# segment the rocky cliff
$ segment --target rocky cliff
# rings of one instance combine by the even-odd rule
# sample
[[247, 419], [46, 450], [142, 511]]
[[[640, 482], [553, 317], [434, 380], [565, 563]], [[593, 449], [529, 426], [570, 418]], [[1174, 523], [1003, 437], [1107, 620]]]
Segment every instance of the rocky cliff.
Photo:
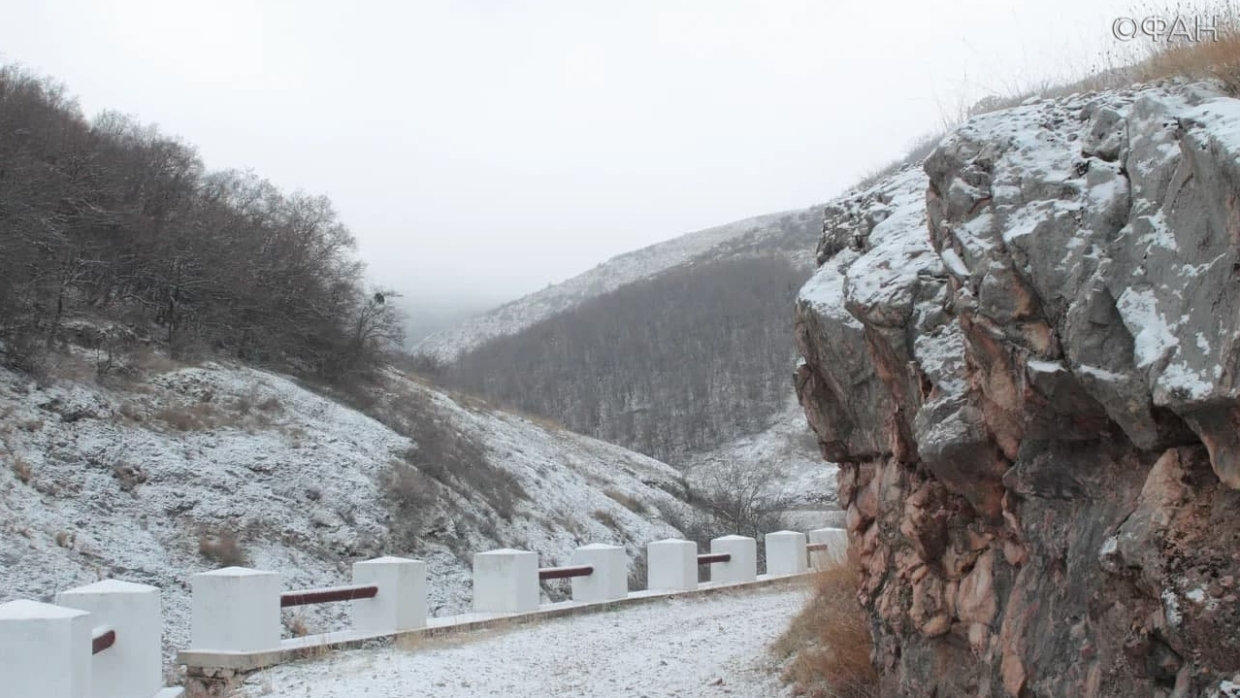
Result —
[[1240, 696], [1240, 210], [1240, 103], [1202, 85], [1174, 85], [1028, 102], [1019, 107], [976, 117], [947, 135], [926, 161], [829, 204], [818, 250], [819, 268], [797, 301], [798, 395], [826, 459], [841, 464], [838, 485], [851, 543], [864, 568], [860, 598], [871, 614], [883, 696]]

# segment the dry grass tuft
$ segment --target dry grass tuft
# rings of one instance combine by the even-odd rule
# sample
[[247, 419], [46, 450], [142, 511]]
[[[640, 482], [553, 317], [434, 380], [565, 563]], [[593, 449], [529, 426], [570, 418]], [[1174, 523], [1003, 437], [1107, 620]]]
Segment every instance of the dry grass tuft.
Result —
[[833, 564], [823, 567], [814, 577], [812, 593], [807, 605], [772, 647], [772, 653], [786, 662], [783, 679], [792, 685], [795, 694], [825, 698], [876, 698], [879, 694], [879, 676], [871, 662], [872, 639], [868, 616], [857, 600], [859, 573], [855, 560], [838, 560]]
[[224, 567], [237, 566], [245, 566], [247, 562], [247, 557], [240, 543], [235, 535], [227, 531], [221, 531], [216, 533], [204, 533], [199, 539], [199, 552], [206, 558]]
[[24, 484], [29, 484], [33, 474], [32, 468], [27, 461], [20, 457], [15, 457], [12, 465], [12, 469], [18, 480]]
[[593, 512], [591, 515], [595, 520], [607, 527], [614, 530], [620, 530], [621, 528], [619, 523], [611, 513], [605, 510], [600, 509]]
[[219, 411], [209, 404], [205, 403], [191, 405], [162, 408], [155, 414], [155, 418], [165, 423], [176, 430], [184, 432], [211, 430], [222, 425]]
[[605, 495], [631, 511], [640, 515], [648, 513], [648, 508], [643, 503], [628, 495], [613, 488], [606, 488], [602, 491]]
[[299, 615], [288, 615], [285, 619], [285, 626], [292, 637], [296, 638], [305, 636], [309, 634], [309, 628], [304, 618]]
[[1186, 24], [1179, 27], [1168, 27], [1168, 31], [1176, 31], [1182, 35], [1158, 41], [1149, 41], [1144, 46], [1144, 59], [1136, 67], [1136, 78], [1142, 82], [1178, 77], [1200, 80], [1219, 80], [1230, 95], [1240, 96], [1240, 6], [1229, 2], [1214, 2], [1207, 5], [1191, 6], [1182, 3], [1172, 10], [1148, 14], [1166, 17], [1170, 23], [1181, 17]]

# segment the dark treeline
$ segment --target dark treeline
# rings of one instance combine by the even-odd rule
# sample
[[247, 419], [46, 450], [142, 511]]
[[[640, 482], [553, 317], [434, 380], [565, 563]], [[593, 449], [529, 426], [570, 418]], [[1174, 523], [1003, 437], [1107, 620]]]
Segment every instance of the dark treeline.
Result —
[[353, 255], [354, 240], [326, 197], [284, 193], [256, 175], [234, 171], [207, 172], [194, 147], [122, 115], [107, 113], [88, 121], [59, 85], [12, 67], [0, 68], [0, 359], [11, 365], [30, 367], [44, 348], [58, 344], [68, 318], [79, 315], [112, 320], [151, 335], [177, 356], [193, 352], [216, 353], [330, 377], [368, 369], [389, 341], [399, 338], [399, 321], [383, 297], [363, 290], [362, 266]]
[[778, 255], [737, 257], [685, 265], [586, 302], [513, 335], [498, 338], [466, 354], [446, 369], [443, 379], [456, 388], [484, 396], [502, 404], [556, 419], [570, 429], [675, 463], [678, 457], [766, 427], [770, 416], [782, 407], [792, 389], [792, 299], [811, 272]]

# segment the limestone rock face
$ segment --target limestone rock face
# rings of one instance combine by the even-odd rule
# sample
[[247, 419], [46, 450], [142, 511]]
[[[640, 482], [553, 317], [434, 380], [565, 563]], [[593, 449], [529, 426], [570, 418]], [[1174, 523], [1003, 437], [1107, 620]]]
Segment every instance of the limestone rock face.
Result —
[[839, 491], [851, 544], [864, 567], [860, 599], [871, 613], [883, 696], [1157, 696], [1240, 695], [1240, 103], [1202, 85], [1181, 85], [1047, 99], [974, 118], [947, 135], [927, 160], [834, 201], [827, 209], [816, 271], [797, 301], [797, 393], [826, 459], [840, 464]]

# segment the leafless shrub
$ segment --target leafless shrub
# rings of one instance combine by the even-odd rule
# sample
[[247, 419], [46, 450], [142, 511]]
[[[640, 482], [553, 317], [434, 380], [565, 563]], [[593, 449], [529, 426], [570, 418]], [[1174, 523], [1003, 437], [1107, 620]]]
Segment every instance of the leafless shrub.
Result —
[[422, 353], [414, 353], [402, 352], [395, 357], [393, 361], [395, 366], [425, 381], [434, 381], [443, 375], [447, 370], [447, 364], [431, 355]]
[[702, 466], [691, 475], [687, 500], [697, 512], [690, 511], [688, 521], [682, 521], [698, 534], [711, 533], [711, 538], [727, 535], [744, 535], [760, 540], [767, 533], [789, 528], [786, 512], [793, 507], [794, 496], [777, 485], [779, 481], [776, 464], [728, 462]]
[[610, 512], [601, 509], [599, 510], [595, 510], [591, 515], [595, 520], [612, 530], [620, 530], [620, 524]]

